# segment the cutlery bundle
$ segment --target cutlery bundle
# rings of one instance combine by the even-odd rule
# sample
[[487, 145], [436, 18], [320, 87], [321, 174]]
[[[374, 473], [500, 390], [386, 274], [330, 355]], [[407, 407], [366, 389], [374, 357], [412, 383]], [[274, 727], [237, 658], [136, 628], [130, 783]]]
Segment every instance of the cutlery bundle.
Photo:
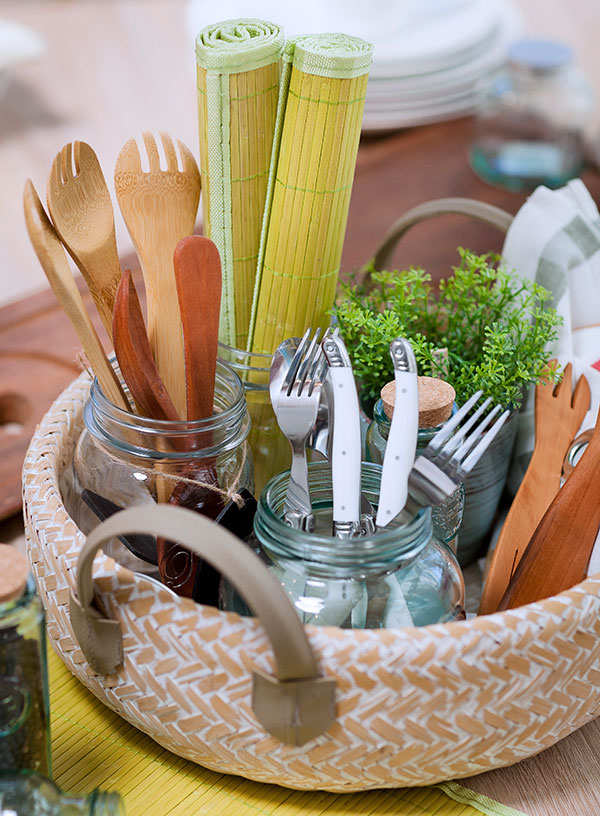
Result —
[[327, 401], [329, 441], [320, 444], [319, 450], [330, 458], [333, 490], [332, 536], [344, 539], [373, 534], [389, 525], [405, 523], [419, 507], [440, 504], [453, 494], [496, 437], [511, 413], [496, 406], [490, 410], [490, 397], [478, 405], [482, 395], [480, 391], [473, 395], [435, 435], [415, 461], [419, 413], [416, 363], [410, 341], [397, 337], [390, 345], [390, 354], [394, 365], [396, 394], [394, 411], [383, 463], [377, 511], [361, 494], [361, 435], [358, 396], [348, 353], [338, 331], [327, 331], [320, 343], [320, 329], [310, 338], [312, 330], [308, 329], [301, 341], [294, 338], [284, 341], [274, 353], [271, 371], [271, 401], [280, 427], [292, 446], [292, 467], [285, 504], [285, 520], [290, 525], [310, 532], [315, 528], [308, 481], [307, 442], [315, 430], [322, 401]]

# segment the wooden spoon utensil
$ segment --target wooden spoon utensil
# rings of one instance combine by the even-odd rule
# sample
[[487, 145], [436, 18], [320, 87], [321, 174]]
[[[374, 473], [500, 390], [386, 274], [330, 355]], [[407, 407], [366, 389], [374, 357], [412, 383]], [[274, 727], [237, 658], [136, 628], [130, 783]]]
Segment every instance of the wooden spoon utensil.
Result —
[[559, 491], [564, 457], [589, 407], [590, 401], [590, 387], [585, 377], [580, 377], [571, 396], [572, 366], [570, 362], [566, 367], [561, 382], [555, 386], [549, 379], [535, 387], [535, 444], [530, 462], [521, 484], [508, 512], [492, 557], [482, 595], [478, 615], [488, 614], [496, 611], [512, 576], [526, 549], [528, 544], [544, 514]]
[[600, 525], [600, 413], [591, 440], [571, 474], [550, 505], [534, 533], [499, 605], [498, 610], [509, 609], [546, 598], [568, 589], [585, 579], [589, 562]]
[[187, 406], [187, 420], [195, 420], [210, 417], [213, 412], [214, 386], [215, 382], [222, 281], [220, 255], [213, 241], [206, 237], [193, 235], [179, 240], [174, 253], [175, 278], [182, 322], [185, 358]]
[[115, 300], [113, 320], [113, 334], [115, 351], [121, 372], [140, 414], [154, 419], [176, 421], [180, 418], [162, 380], [159, 375], [151, 351], [141, 307], [130, 270], [124, 270]]
[[185, 369], [181, 319], [173, 269], [173, 252], [178, 241], [194, 231], [200, 191], [200, 175], [192, 154], [182, 142], [177, 142], [182, 165], [180, 169], [176, 150], [172, 138], [166, 133], [160, 134], [167, 164], [166, 170], [161, 169], [158, 148], [152, 133], [144, 132], [143, 140], [150, 170], [144, 173], [139, 149], [135, 139], [129, 140], [122, 149], [117, 160], [114, 177], [116, 195], [123, 217], [136, 249], [142, 267], [147, 299], [149, 341], [158, 371], [180, 416], [186, 416]]
[[70, 269], [66, 254], [53, 226], [46, 213], [30, 179], [26, 181], [24, 193], [24, 207], [26, 224], [31, 242], [48, 280], [57, 298], [73, 325], [81, 343], [84, 351], [106, 397], [115, 405], [130, 412], [130, 407], [117, 377], [107, 357], [86, 309]]
[[108, 336], [112, 341], [112, 317], [114, 302], [121, 275], [116, 243], [114, 215], [110, 194], [98, 159], [93, 149], [84, 142], [75, 141], [64, 146], [53, 162], [47, 185], [47, 204], [56, 231], [84, 277]]

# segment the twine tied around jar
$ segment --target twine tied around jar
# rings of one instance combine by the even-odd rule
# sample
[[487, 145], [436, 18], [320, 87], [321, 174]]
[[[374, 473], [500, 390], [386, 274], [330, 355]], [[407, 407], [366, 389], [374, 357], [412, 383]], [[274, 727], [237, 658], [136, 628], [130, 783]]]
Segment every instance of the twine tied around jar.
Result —
[[[241, 461], [229, 488], [225, 489], [213, 483], [188, 477], [181, 474], [173, 474], [160, 470], [155, 467], [146, 467], [136, 463], [135, 467], [136, 471], [151, 476], [158, 477], [162, 480], [172, 482], [174, 486], [179, 483], [184, 483], [209, 490], [222, 497], [225, 503], [231, 501], [240, 509], [244, 506], [246, 501], [237, 489], [246, 463], [248, 447], [248, 443], [246, 439], [240, 447], [241, 451]], [[97, 439], [90, 433], [90, 437], [95, 446], [102, 450], [103, 455], [118, 464], [122, 464], [122, 460], [105, 446], [101, 446]]]

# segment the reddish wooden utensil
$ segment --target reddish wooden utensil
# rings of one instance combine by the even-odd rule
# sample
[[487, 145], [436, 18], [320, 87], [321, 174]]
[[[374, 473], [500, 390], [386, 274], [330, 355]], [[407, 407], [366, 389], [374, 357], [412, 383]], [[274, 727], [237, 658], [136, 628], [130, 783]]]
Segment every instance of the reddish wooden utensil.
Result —
[[113, 317], [113, 337], [116, 356], [124, 379], [128, 386], [140, 414], [155, 419], [176, 421], [180, 419], [173, 403], [159, 374], [153, 357], [140, 304], [130, 270], [125, 270], [122, 275], [115, 299]]
[[179, 240], [174, 252], [174, 271], [183, 329], [185, 363], [187, 418], [191, 420], [201, 419], [212, 416], [217, 354], [222, 281], [220, 256], [214, 241], [202, 236], [192, 235]]
[[529, 465], [505, 521], [492, 557], [482, 595], [478, 615], [489, 614], [496, 611], [509, 582], [525, 551], [528, 544], [544, 514], [559, 491], [564, 457], [589, 407], [590, 401], [590, 390], [586, 377], [580, 377], [571, 396], [572, 368], [570, 362], [565, 368], [562, 381], [555, 386], [549, 379], [538, 385], [535, 394], [535, 446]]
[[498, 610], [509, 609], [549, 597], [570, 588], [585, 578], [589, 561], [600, 525], [600, 413], [593, 435], [583, 455], [544, 515], [533, 536], [517, 568], [499, 605]]
[[[210, 239], [200, 236], [188, 236], [178, 242], [173, 257], [176, 285], [180, 308], [184, 347], [187, 415], [188, 421], [205, 419], [212, 416], [213, 410], [221, 294], [221, 264], [217, 247]], [[211, 566], [178, 544], [161, 538], [157, 543], [158, 563], [162, 581], [179, 594], [210, 605], [217, 605], [220, 576]], [[219, 486], [214, 459], [205, 459], [190, 465], [183, 474], [198, 483], [179, 482], [168, 502], [192, 509], [214, 520], [222, 515], [226, 503], [222, 494], [203, 485]], [[202, 448], [212, 446], [212, 438], [206, 433], [194, 441]]]

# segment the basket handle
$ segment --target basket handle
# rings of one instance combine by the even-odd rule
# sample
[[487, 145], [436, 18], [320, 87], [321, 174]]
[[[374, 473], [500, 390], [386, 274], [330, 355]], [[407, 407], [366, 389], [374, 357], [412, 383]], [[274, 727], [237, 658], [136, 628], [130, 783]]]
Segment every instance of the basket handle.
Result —
[[79, 555], [76, 576], [76, 594], [71, 590], [70, 613], [73, 629], [80, 646], [91, 667], [101, 675], [114, 673], [123, 658], [120, 624], [93, 606], [94, 594], [92, 575], [93, 560], [101, 546], [113, 537], [138, 533], [160, 536], [177, 541], [219, 570], [240, 591], [263, 625], [273, 648], [275, 664], [275, 677], [254, 668], [252, 707], [257, 718], [266, 730], [285, 743], [299, 745], [325, 732], [335, 719], [335, 679], [321, 677], [316, 660], [302, 624], [278, 581], [255, 553], [224, 528], [188, 509], [163, 504], [130, 508], [117, 513], [97, 526], [89, 535]]
[[450, 197], [433, 200], [419, 205], [409, 210], [393, 224], [370, 260], [363, 268], [363, 282], [369, 277], [368, 269], [371, 264], [375, 270], [385, 269], [398, 242], [409, 229], [416, 224], [429, 218], [444, 214], [460, 214], [474, 218], [490, 225], [505, 233], [510, 226], [513, 216], [501, 209], [492, 205], [472, 199], [456, 197]]

